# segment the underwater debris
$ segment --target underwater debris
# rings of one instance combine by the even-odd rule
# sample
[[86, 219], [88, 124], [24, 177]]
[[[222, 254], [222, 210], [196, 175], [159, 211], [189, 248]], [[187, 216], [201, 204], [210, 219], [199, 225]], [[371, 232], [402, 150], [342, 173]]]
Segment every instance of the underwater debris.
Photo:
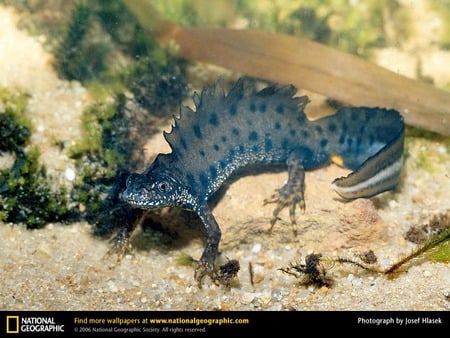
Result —
[[254, 279], [253, 264], [249, 260], [248, 267], [250, 283], [253, 287], [254, 284]]
[[[227, 262], [220, 266], [219, 267], [218, 274], [215, 281], [214, 281], [217, 285], [221, 284], [228, 288], [229, 288], [231, 283], [236, 277], [240, 269], [240, 264], [238, 260], [232, 259], [231, 260], [227, 258]], [[182, 253], [177, 259], [177, 264], [183, 266], [192, 266], [198, 263], [198, 261], [188, 254]]]
[[418, 226], [411, 226], [405, 234], [404, 237], [409, 241], [415, 244], [418, 244], [423, 242], [427, 239], [426, 230]]
[[[218, 285], [222, 284], [227, 288], [229, 288], [231, 284], [236, 277], [240, 269], [240, 265], [239, 261], [235, 259], [231, 259], [231, 260], [227, 258], [227, 262], [220, 266], [219, 265], [218, 273], [214, 282]], [[187, 254], [183, 253], [177, 259], [177, 264], [183, 266], [192, 266], [198, 263], [193, 257]]]
[[357, 256], [365, 263], [368, 264], [373, 264], [377, 263], [378, 259], [373, 250], [369, 250], [367, 251], [362, 253]]
[[320, 287], [324, 286], [329, 287], [333, 285], [333, 279], [328, 276], [327, 273], [333, 266], [326, 267], [322, 258], [322, 254], [316, 254], [312, 253], [305, 257], [304, 263], [296, 263], [289, 266], [285, 268], [280, 268], [281, 271], [300, 279], [300, 285], [314, 285]]
[[418, 226], [413, 226], [405, 233], [404, 237], [408, 240], [413, 243], [418, 244], [422, 243], [429, 239], [430, 235], [437, 235], [441, 233], [446, 230], [449, 226], [449, 221], [450, 215], [446, 214], [441, 214], [437, 215], [434, 215], [428, 223]]
[[286, 268], [280, 268], [279, 270], [291, 275], [300, 280], [300, 285], [314, 285], [320, 287], [324, 286], [331, 287], [335, 282], [328, 272], [337, 264], [349, 264], [369, 272], [380, 272], [379, 268], [370, 266], [375, 263], [366, 263], [369, 265], [365, 265], [364, 259], [365, 259], [371, 262], [376, 261], [376, 257], [371, 249], [365, 254], [357, 256], [364, 262], [359, 262], [353, 259], [342, 257], [336, 257], [336, 258], [324, 256], [320, 253], [307, 255], [305, 259], [305, 263], [292, 263]]
[[[325, 257], [321, 254], [311, 254], [305, 257], [305, 263], [295, 263], [286, 268], [278, 269], [301, 280], [300, 283], [303, 285], [331, 286], [333, 281], [331, 277], [327, 274], [329, 270], [337, 264], [349, 264], [368, 272], [382, 274], [386, 275], [390, 277], [396, 273], [400, 272], [400, 268], [407, 264], [411, 264], [416, 258], [423, 257], [428, 253], [431, 260], [442, 262], [450, 263], [450, 211], [438, 215], [434, 215], [430, 222], [422, 227], [428, 229], [432, 228], [435, 232], [427, 237], [426, 241], [420, 244], [410, 253], [392, 264], [387, 269], [382, 269], [376, 264], [378, 260], [374, 252], [370, 250], [357, 255], [361, 262], [345, 257]], [[329, 264], [329, 268], [325, 268], [325, 264]]]
[[229, 288], [232, 281], [234, 280], [238, 273], [240, 269], [240, 265], [238, 260], [234, 259], [228, 259], [228, 261], [224, 264], [219, 267], [219, 270], [216, 282], [216, 284], [222, 284]]

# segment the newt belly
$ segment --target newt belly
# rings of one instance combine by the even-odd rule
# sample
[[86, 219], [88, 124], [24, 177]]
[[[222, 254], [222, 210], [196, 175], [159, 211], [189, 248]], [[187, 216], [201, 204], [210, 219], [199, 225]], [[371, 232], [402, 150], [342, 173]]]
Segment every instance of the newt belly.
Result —
[[289, 205], [291, 221], [295, 226], [295, 212], [297, 204], [301, 210], [305, 210], [304, 193], [304, 172], [326, 165], [332, 160], [354, 171], [349, 176], [336, 179], [331, 186], [344, 200], [373, 196], [384, 191], [394, 189], [398, 182], [403, 160], [404, 126], [402, 115], [391, 109], [362, 107], [341, 108], [335, 114], [311, 122], [305, 115], [304, 108], [308, 102], [307, 96], [294, 97], [297, 91], [293, 86], [270, 86], [258, 92], [242, 78], [231, 89], [226, 96], [220, 82], [205, 88], [200, 95], [194, 95], [195, 111], [184, 106], [171, 131], [163, 134], [173, 151], [169, 154], [159, 154], [153, 163], [141, 174], [130, 174], [123, 197], [133, 206], [144, 209], [175, 206], [191, 209], [199, 215], [206, 229], [208, 236], [196, 275], [199, 284], [206, 274], [217, 280], [217, 273], [214, 265], [221, 236], [221, 231], [208, 205], [208, 200], [238, 169], [251, 165], [270, 165], [284, 162], [288, 168], [288, 181], [276, 194], [265, 202], [276, 202], [271, 225], [275, 224], [279, 212]]

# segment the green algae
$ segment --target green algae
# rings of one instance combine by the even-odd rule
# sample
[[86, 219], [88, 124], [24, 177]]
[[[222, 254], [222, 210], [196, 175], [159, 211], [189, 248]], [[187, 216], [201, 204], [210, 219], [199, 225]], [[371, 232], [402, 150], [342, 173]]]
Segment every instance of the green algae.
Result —
[[20, 93], [12, 92], [2, 88], [0, 92], [0, 111], [0, 152], [9, 152], [15, 159], [12, 168], [1, 168], [0, 173], [0, 220], [4, 222], [21, 223], [25, 224], [27, 228], [39, 228], [50, 222], [57, 222], [67, 220], [74, 216], [68, 205], [67, 191], [63, 188], [56, 192], [51, 189], [51, 178], [47, 175], [45, 166], [39, 165], [39, 148], [29, 146], [29, 140], [32, 130], [31, 122], [24, 116], [27, 100], [27, 95]]

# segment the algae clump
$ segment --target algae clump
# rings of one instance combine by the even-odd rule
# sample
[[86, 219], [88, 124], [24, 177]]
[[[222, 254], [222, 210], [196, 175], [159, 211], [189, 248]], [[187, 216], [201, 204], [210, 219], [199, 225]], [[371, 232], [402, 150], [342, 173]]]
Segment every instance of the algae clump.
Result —
[[51, 189], [50, 179], [47, 175], [45, 167], [39, 164], [39, 148], [29, 146], [29, 139], [32, 127], [31, 122], [26, 119], [23, 114], [26, 107], [26, 95], [18, 93], [12, 93], [5, 89], [0, 89], [0, 152], [9, 154], [14, 160], [12, 167], [1, 167], [0, 172], [0, 220], [4, 222], [23, 223], [29, 228], [39, 228], [44, 226], [48, 223], [67, 220], [74, 216], [69, 208], [66, 191], [62, 189], [56, 192]]

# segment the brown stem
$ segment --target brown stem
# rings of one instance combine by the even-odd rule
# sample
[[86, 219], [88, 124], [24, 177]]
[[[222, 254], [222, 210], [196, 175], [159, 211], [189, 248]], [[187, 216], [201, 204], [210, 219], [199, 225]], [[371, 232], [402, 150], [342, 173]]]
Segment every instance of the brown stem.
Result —
[[291, 84], [355, 106], [377, 106], [398, 109], [402, 114], [407, 124], [439, 133], [443, 135], [450, 135], [450, 93], [421, 82], [404, 77], [360, 58], [309, 40], [282, 34], [253, 30], [212, 29], [206, 28], [186, 28], [167, 21], [159, 15], [148, 0], [124, 0], [146, 30], [161, 42], [175, 41], [179, 48], [178, 53], [183, 58], [215, 64], [252, 76], [286, 84]]

